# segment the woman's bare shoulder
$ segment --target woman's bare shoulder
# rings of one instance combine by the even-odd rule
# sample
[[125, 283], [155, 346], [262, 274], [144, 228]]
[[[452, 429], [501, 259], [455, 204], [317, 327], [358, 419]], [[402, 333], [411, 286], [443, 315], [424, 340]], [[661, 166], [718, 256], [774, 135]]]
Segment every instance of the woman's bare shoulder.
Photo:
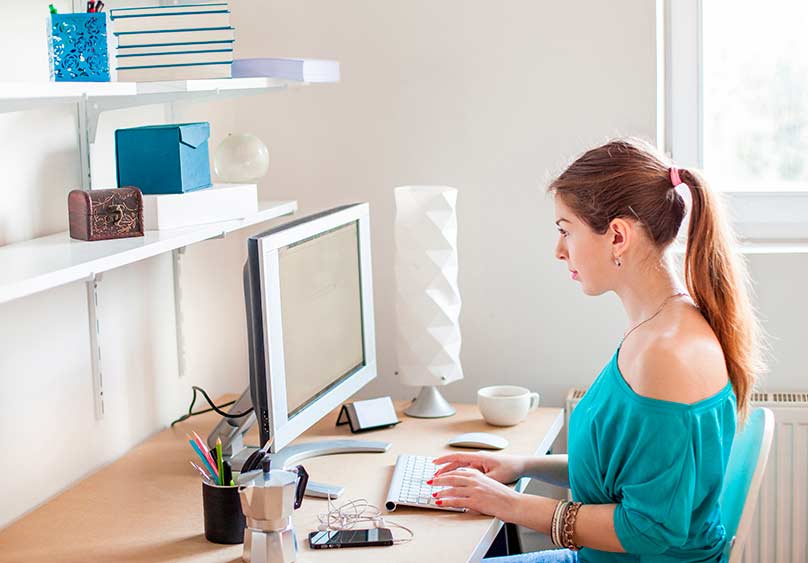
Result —
[[705, 321], [685, 317], [670, 330], [659, 334], [645, 346], [637, 355], [632, 386], [635, 392], [642, 396], [680, 403], [691, 404], [715, 395], [726, 386], [728, 376], [724, 354], [719, 342]]

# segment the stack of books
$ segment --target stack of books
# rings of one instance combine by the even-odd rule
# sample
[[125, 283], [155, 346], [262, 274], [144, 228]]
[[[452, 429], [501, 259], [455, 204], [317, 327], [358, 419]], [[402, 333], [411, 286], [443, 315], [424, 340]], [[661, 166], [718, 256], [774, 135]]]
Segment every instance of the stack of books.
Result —
[[116, 68], [118, 81], [137, 82], [196, 79], [231, 78], [235, 29], [231, 27], [229, 6], [227, 2], [217, 3], [121, 8], [109, 10], [113, 32], [117, 42]]

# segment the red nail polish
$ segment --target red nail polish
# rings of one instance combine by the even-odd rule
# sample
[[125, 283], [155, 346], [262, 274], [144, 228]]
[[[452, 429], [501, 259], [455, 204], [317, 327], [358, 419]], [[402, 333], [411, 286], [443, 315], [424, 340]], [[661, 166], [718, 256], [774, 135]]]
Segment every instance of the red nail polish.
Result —
[[442, 505], [443, 501], [441, 500], [436, 500], [436, 504], [438, 505]]
[[437, 492], [433, 493], [432, 494], [432, 495], [435, 499], [437, 496]]
[[432, 485], [433, 484], [433, 480], [431, 479], [426, 482], [428, 485]]

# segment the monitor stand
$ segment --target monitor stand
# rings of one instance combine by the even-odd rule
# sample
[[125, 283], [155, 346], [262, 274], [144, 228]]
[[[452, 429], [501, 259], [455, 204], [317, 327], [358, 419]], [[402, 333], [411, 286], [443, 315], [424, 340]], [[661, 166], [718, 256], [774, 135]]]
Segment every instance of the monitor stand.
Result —
[[[280, 468], [295, 465], [306, 459], [326, 455], [349, 453], [385, 453], [392, 445], [388, 442], [368, 441], [345, 439], [343, 440], [329, 440], [286, 446], [276, 453], [270, 453], [273, 468]], [[207, 444], [212, 450], [218, 438], [222, 440], [224, 457], [230, 460], [233, 471], [240, 471], [249, 456], [259, 448], [244, 445], [244, 436], [257, 420], [253, 413], [237, 418], [222, 418], [207, 438]], [[342, 486], [328, 485], [309, 481], [306, 490], [308, 496], [320, 498], [338, 498], [344, 490]], [[229, 414], [241, 413], [250, 410], [252, 402], [249, 386], [229, 409]]]
[[[353, 440], [329, 440], [289, 445], [283, 448], [279, 452], [269, 454], [274, 468], [281, 468], [295, 465], [306, 459], [327, 455], [350, 453], [385, 453], [392, 445], [388, 442]], [[305, 492], [307, 496], [319, 498], [338, 498], [344, 491], [344, 487], [337, 485], [330, 485], [309, 481]], [[239, 471], [249, 456], [259, 448], [251, 446], [246, 446], [231, 458], [232, 469]]]

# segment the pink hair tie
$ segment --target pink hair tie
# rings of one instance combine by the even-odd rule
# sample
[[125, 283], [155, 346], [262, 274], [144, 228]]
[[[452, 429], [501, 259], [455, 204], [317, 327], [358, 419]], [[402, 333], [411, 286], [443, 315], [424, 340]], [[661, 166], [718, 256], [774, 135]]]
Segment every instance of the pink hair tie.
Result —
[[673, 187], [676, 187], [683, 183], [680, 178], [679, 171], [676, 167], [670, 167], [670, 177]]
[[675, 167], [670, 167], [670, 177], [674, 191], [682, 197], [685, 207], [685, 213], [688, 214], [692, 204], [692, 195], [689, 186], [683, 182], [680, 177], [679, 170]]

